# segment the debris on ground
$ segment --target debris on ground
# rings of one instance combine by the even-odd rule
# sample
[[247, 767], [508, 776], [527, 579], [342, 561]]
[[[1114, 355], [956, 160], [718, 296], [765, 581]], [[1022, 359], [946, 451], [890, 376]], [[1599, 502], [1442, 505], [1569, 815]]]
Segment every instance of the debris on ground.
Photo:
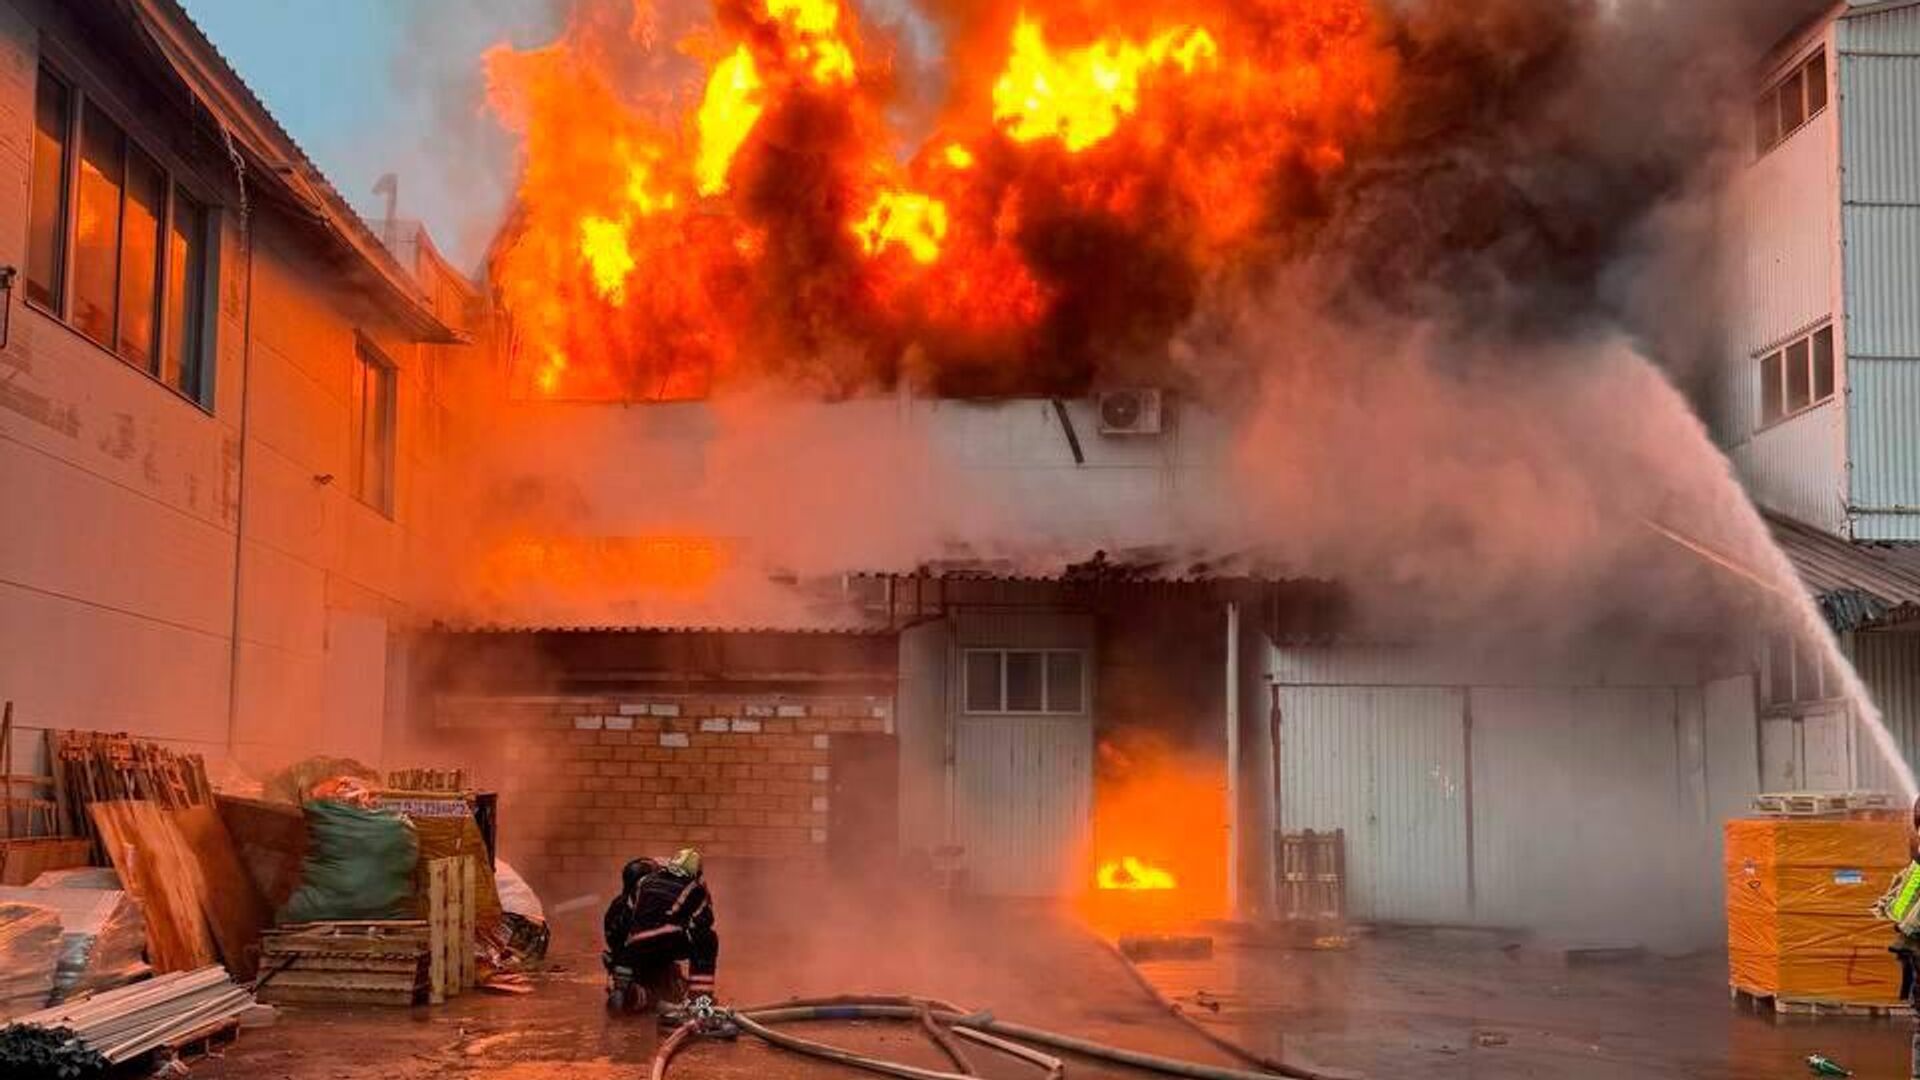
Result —
[[1483, 1031], [1475, 1034], [1474, 1039], [1475, 1045], [1482, 1048], [1490, 1048], [1506, 1046], [1510, 1041], [1508, 1036], [1499, 1032]]
[[1854, 1074], [1837, 1063], [1819, 1053], [1808, 1055], [1806, 1062], [1809, 1069], [1814, 1075], [1830, 1077], [1850, 1077]]
[[1214, 950], [1212, 938], [1204, 935], [1147, 934], [1143, 935], [1123, 935], [1118, 940], [1118, 948], [1126, 958], [1132, 961], [1202, 959], [1210, 958]]

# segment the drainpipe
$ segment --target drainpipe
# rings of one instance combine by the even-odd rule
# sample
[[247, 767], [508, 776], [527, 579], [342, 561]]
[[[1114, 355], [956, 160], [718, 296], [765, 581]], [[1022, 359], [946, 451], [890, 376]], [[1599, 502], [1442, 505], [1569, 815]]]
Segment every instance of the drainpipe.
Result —
[[[227, 751], [229, 758], [237, 757], [241, 651], [242, 593], [245, 523], [247, 499], [245, 495], [250, 419], [250, 374], [254, 278], [255, 228], [247, 195], [245, 167], [230, 132], [223, 128], [228, 151], [234, 166], [239, 189], [240, 224], [245, 241], [245, 297], [241, 331], [240, 408], [236, 470], [236, 501], [230, 630], [229, 679], [227, 707]], [[214, 295], [210, 307], [215, 316], [208, 322], [217, 323], [218, 301], [218, 280], [208, 283]], [[219, 378], [217, 362], [214, 366], [214, 379]]]
[[1237, 920], [1240, 914], [1240, 830], [1239, 826], [1240, 702], [1240, 610], [1238, 601], [1229, 601], [1226, 606], [1225, 726], [1226, 818], [1227, 867], [1226, 880], [1227, 919]]

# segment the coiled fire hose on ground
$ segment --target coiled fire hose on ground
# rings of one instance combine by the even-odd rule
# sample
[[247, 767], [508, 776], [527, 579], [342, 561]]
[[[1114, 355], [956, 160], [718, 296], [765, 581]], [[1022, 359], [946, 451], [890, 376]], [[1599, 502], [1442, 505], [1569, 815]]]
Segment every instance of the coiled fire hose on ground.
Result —
[[[883, 1060], [774, 1030], [776, 1024], [806, 1021], [883, 1019], [919, 1022], [923, 1017], [960, 1033], [974, 1032], [999, 1037], [986, 1043], [1046, 1069], [1048, 1076], [1058, 1078], [1065, 1070], [1062, 1062], [1032, 1049], [1037, 1046], [1161, 1074], [1201, 1080], [1272, 1080], [1276, 1073], [1213, 1066], [1133, 1051], [1063, 1034], [994, 1019], [989, 1012], [970, 1013], [943, 1001], [895, 996], [797, 1000], [734, 1010], [716, 1010], [712, 1019], [696, 1017], [679, 1026], [659, 1046], [652, 1063], [650, 1080], [665, 1080], [671, 1059], [715, 1020], [730, 1020], [742, 1031], [775, 1046], [872, 1072], [913, 1080], [973, 1080], [969, 1075]], [[1305, 1070], [1289, 1070], [1278, 1075], [1301, 1075]]]

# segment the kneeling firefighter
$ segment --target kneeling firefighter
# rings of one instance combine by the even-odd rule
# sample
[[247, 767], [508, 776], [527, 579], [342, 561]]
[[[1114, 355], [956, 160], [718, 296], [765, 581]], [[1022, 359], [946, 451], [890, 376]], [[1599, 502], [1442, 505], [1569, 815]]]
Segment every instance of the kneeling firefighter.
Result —
[[635, 1007], [633, 986], [659, 986], [646, 973], [669, 969], [684, 959], [688, 965], [687, 993], [695, 1007], [712, 1006], [719, 946], [711, 897], [703, 879], [701, 854], [690, 847], [661, 862], [636, 858], [623, 869], [623, 892], [610, 906], [602, 923], [608, 948], [607, 963], [617, 991], [625, 991], [625, 1007]]

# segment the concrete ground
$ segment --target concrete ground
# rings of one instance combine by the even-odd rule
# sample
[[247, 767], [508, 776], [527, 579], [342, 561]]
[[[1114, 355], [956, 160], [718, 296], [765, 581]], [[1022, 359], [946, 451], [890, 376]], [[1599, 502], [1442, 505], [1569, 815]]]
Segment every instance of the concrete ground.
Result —
[[[735, 1004], [859, 992], [926, 995], [996, 1012], [996, 1016], [1165, 1055], [1226, 1065], [1230, 1060], [1152, 1001], [1108, 948], [1063, 917], [1033, 907], [981, 905], [958, 911], [908, 897], [823, 899], [810, 889], [764, 889], [751, 897], [717, 886], [722, 952], [720, 992]], [[224, 1057], [196, 1063], [194, 1077], [303, 1080], [389, 1080], [482, 1075], [503, 1080], [593, 1080], [642, 1076], [659, 1038], [652, 1018], [610, 1017], [603, 1011], [596, 906], [561, 919], [552, 956], [558, 969], [537, 978], [535, 993], [514, 997], [477, 992], [436, 1008], [393, 1009], [283, 1008], [275, 1026], [246, 1032]], [[678, 1056], [671, 1074], [677, 1080], [760, 1077], [843, 1078], [850, 1072], [743, 1038], [734, 1044], [699, 1044]], [[934, 1069], [949, 1063], [912, 1027], [881, 1023], [793, 1025], [782, 1030]], [[1032, 1067], [969, 1048], [983, 1076], [1032, 1079]], [[1075, 1062], [1070, 1075], [1084, 1077], [1138, 1076]]]
[[1715, 954], [1569, 967], [1564, 955], [1535, 943], [1472, 932], [1425, 931], [1353, 937], [1347, 951], [1314, 951], [1216, 938], [1215, 956], [1207, 961], [1147, 961], [1136, 966], [1155, 988], [1213, 1031], [1258, 1053], [1340, 1075], [1486, 1080], [1687, 1077], [1691, 1080], [1748, 1080], [1810, 1076], [1804, 1059], [1817, 1052], [1843, 1064], [1863, 1080], [1906, 1080], [1909, 1020], [1776, 1018], [1737, 1009], [1727, 999], [1725, 957]]

